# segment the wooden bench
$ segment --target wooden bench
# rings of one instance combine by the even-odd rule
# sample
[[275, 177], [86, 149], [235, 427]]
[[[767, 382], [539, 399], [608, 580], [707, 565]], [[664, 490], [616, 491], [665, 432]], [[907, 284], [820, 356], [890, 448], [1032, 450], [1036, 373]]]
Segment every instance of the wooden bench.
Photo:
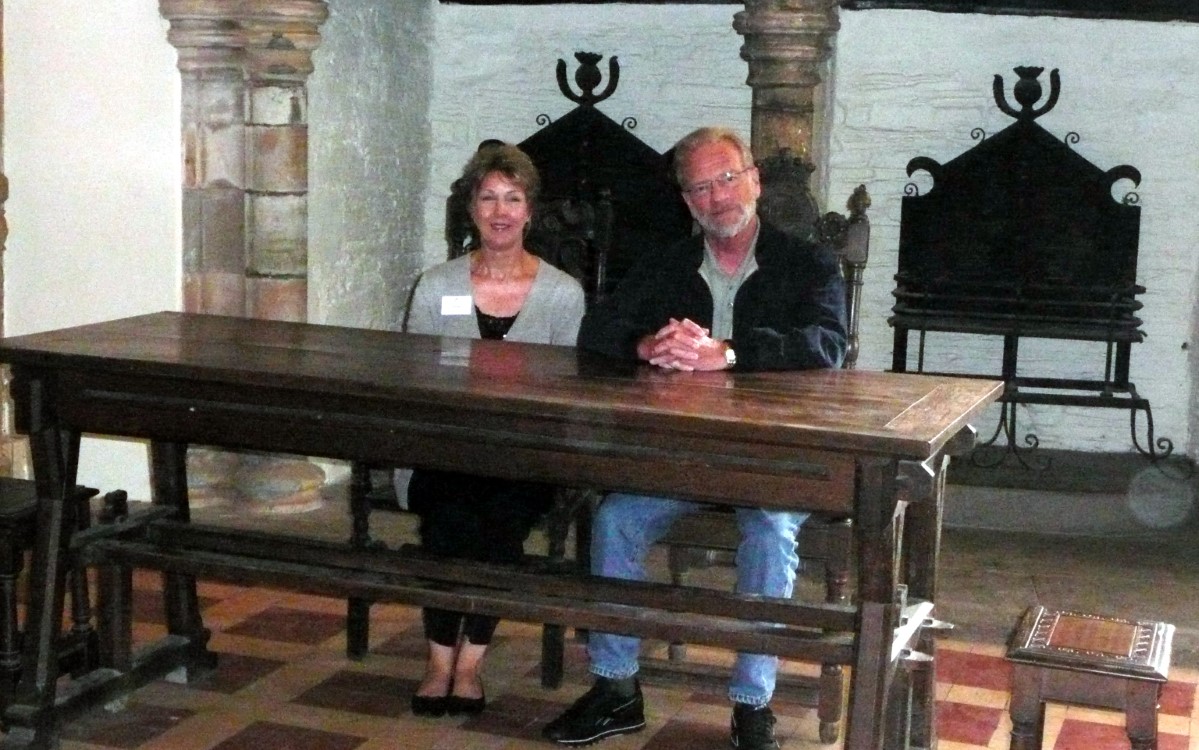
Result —
[[[19, 581], [28, 551], [32, 549], [35, 540], [38, 509], [36, 483], [32, 480], [0, 476], [0, 710], [8, 705], [20, 673], [23, 630], [19, 615]], [[96, 635], [91, 624], [91, 607], [86, 574], [77, 566], [70, 571], [72, 625], [60, 646], [60, 668], [76, 676], [95, 667]], [[98, 490], [80, 486], [75, 488], [71, 498], [75, 506], [75, 528], [82, 530], [90, 525], [90, 499], [98, 494]]]

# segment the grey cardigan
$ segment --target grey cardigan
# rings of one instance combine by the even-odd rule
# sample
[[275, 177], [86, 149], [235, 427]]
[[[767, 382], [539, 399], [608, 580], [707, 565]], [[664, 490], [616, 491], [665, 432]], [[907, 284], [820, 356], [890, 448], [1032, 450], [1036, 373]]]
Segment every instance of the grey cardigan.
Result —
[[[505, 340], [574, 346], [585, 307], [582, 286], [571, 276], [542, 260], [527, 298]], [[470, 298], [471, 292], [469, 255], [431, 267], [423, 273], [414, 291], [405, 328], [407, 332], [480, 339], [473, 299], [466, 305], [458, 305], [455, 314], [443, 314], [443, 297]]]

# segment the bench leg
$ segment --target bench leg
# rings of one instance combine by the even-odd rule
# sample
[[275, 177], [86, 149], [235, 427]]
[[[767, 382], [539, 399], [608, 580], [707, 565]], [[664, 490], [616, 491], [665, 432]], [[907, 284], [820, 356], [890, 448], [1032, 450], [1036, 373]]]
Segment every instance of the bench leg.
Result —
[[22, 546], [14, 537], [13, 531], [9, 529], [0, 540], [0, 713], [10, 703], [21, 671], [21, 637], [18, 616], [18, 579], [24, 564], [24, 554]]
[[[349, 504], [351, 519], [350, 546], [356, 550], [366, 549], [372, 545], [369, 529], [370, 514], [372, 509], [369, 497], [371, 486], [370, 465], [360, 462], [354, 462], [351, 467], [351, 476], [349, 494]], [[369, 650], [370, 609], [372, 602], [368, 599], [350, 596], [347, 601], [346, 646], [346, 657], [352, 660], [359, 661], [365, 657]]]
[[1038, 669], [1015, 665], [1013, 669], [1010, 713], [1012, 724], [1010, 750], [1041, 750], [1044, 726], [1045, 707], [1040, 690], [1040, 673]]
[[819, 695], [817, 711], [819, 722], [819, 736], [822, 744], [834, 744], [839, 736], [840, 722], [842, 718], [842, 708], [845, 695], [845, 678], [842, 666], [835, 664], [822, 664], [819, 682]]
[[347, 657], [356, 661], [362, 660], [369, 650], [369, 613], [372, 602], [368, 599], [356, 597], [350, 597], [347, 601], [346, 648]]
[[99, 633], [99, 665], [127, 673], [133, 668], [132, 627], [132, 614], [133, 570], [130, 566], [114, 563], [106, 563], [98, 567], [98, 596], [97, 629]]
[[542, 629], [542, 643], [541, 684], [544, 689], [555, 689], [560, 687], [564, 672], [565, 628], [560, 625], [545, 623]]
[[1160, 686], [1156, 683], [1137, 681], [1129, 681], [1126, 702], [1126, 731], [1130, 740], [1132, 750], [1157, 750], [1157, 708], [1160, 695]]
[[[70, 582], [71, 614], [71, 640], [77, 650], [77, 655], [70, 667], [72, 677], [78, 678], [97, 667], [99, 647], [98, 636], [92, 625], [92, 609], [87, 567], [74, 561], [68, 574]], [[90, 500], [99, 491], [83, 487], [76, 487], [69, 501], [75, 506], [76, 516], [75, 531], [86, 531], [91, 525], [91, 515]]]
[[[132, 669], [132, 621], [133, 570], [130, 566], [109, 562], [97, 566], [98, 604], [97, 608], [98, 654], [99, 666], [111, 668], [126, 673]], [[128, 517], [127, 494], [122, 490], [114, 490], [105, 495], [99, 518], [101, 524], [110, 525]]]

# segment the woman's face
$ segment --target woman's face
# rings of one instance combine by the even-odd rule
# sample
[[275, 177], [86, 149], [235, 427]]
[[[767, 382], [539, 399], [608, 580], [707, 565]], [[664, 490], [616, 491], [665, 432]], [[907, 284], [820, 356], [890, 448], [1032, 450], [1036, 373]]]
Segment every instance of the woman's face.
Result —
[[479, 232], [482, 248], [487, 249], [501, 249], [523, 246], [524, 231], [531, 218], [531, 209], [525, 190], [518, 184], [499, 172], [490, 172], [484, 177], [471, 203], [471, 218]]

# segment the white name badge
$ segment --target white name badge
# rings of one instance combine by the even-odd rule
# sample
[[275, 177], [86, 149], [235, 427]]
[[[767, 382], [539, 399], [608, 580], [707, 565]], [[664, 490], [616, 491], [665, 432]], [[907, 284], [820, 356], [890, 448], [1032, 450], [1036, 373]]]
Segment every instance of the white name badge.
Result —
[[441, 298], [441, 315], [448, 316], [468, 315], [472, 313], [472, 297], [469, 295], [446, 295]]

